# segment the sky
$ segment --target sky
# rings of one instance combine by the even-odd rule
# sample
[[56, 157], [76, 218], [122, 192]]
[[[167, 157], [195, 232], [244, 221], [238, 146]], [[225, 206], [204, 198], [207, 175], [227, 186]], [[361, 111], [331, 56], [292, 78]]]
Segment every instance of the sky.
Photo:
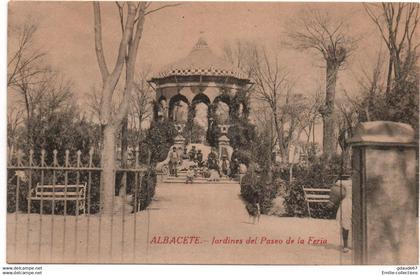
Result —
[[[137, 62], [137, 71], [150, 66], [153, 73], [167, 65], [187, 55], [200, 36], [204, 37], [213, 51], [220, 56], [225, 43], [239, 39], [258, 42], [277, 55], [280, 62], [296, 81], [296, 88], [300, 93], [309, 94], [324, 86], [325, 70], [318, 55], [313, 52], [305, 52], [284, 48], [282, 42], [285, 38], [285, 32], [291, 30], [290, 20], [300, 15], [301, 10], [307, 6], [327, 11], [334, 17], [345, 18], [349, 28], [349, 34], [361, 38], [357, 49], [350, 58], [345, 70], [340, 71], [337, 86], [337, 98], [344, 97], [344, 91], [355, 94], [357, 90], [357, 80], [361, 75], [361, 68], [368, 70], [373, 67], [378, 52], [384, 45], [375, 26], [367, 16], [361, 3], [315, 3], [245, 2], [239, 3], [225, 2], [182, 2], [179, 6], [168, 8], [147, 16]], [[46, 61], [74, 83], [74, 93], [80, 106], [86, 106], [86, 101], [93, 87], [100, 87], [101, 81], [94, 48], [93, 11], [91, 2], [23, 2], [9, 2], [9, 28], [22, 25], [27, 19], [37, 22], [39, 26], [35, 39], [35, 45], [47, 53]], [[106, 59], [110, 69], [117, 55], [117, 47], [121, 34], [117, 9], [114, 2], [102, 3], [103, 41]], [[8, 50], [13, 52], [15, 32], [9, 31]], [[152, 9], [161, 6], [163, 2], [153, 2]]]
[[[139, 53], [137, 70], [149, 64], [154, 72], [163, 66], [187, 55], [200, 36], [204, 37], [214, 52], [220, 56], [225, 42], [240, 39], [256, 41], [275, 51], [278, 55], [280, 61], [298, 80], [298, 88], [308, 93], [324, 79], [324, 69], [320, 67], [320, 61], [314, 53], [281, 48], [281, 42], [284, 38], [284, 32], [289, 28], [288, 22], [292, 18], [299, 15], [299, 11], [309, 4], [301, 3], [249, 3], [183, 2], [180, 6], [164, 9], [147, 17]], [[91, 87], [100, 85], [100, 77], [94, 49], [93, 11], [91, 2], [10, 2], [9, 7], [9, 26], [19, 26], [29, 18], [40, 25], [36, 35], [36, 45], [48, 53], [48, 61], [75, 83], [75, 94], [82, 98], [91, 91]], [[363, 37], [355, 54], [351, 57], [350, 64], [341, 74], [339, 87], [350, 88], [350, 83], [367, 60], [373, 60], [381, 42], [375, 27], [366, 16], [361, 3], [347, 4], [312, 4], [311, 6], [327, 10], [335, 16], [348, 18], [352, 34]], [[102, 3], [104, 42], [105, 51], [109, 67], [114, 61], [116, 54], [116, 46], [121, 35], [116, 7], [113, 2]], [[158, 7], [163, 3], [155, 2], [151, 6]], [[12, 46], [10, 41], [8, 49], [12, 50]], [[13, 41], [13, 32], [10, 37]]]

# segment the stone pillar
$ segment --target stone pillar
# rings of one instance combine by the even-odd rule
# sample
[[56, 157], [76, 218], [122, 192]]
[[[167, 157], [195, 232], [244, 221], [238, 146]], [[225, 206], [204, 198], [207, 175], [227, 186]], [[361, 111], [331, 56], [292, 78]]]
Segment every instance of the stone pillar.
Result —
[[353, 209], [352, 213], [353, 259], [354, 264], [397, 265], [411, 265], [418, 264], [418, 215], [417, 210], [418, 204], [416, 174], [418, 168], [416, 164], [417, 147], [414, 130], [406, 124], [391, 122], [377, 121], [362, 123], [358, 126], [353, 137], [350, 141], [352, 148], [352, 195]]
[[230, 161], [230, 158], [229, 153], [228, 146], [230, 146], [230, 140], [226, 135], [222, 135], [218, 140], [219, 154], [219, 159], [223, 158], [222, 157], [222, 154], [223, 150], [227, 150], [225, 151], [228, 152], [228, 156], [227, 156]]
[[[185, 127], [185, 125], [183, 124], [175, 124], [175, 128], [177, 131], [177, 135], [174, 139], [174, 145], [180, 150], [184, 148], [185, 144], [185, 139], [182, 135], [182, 132]], [[182, 154], [182, 151], [181, 152]]]
[[221, 136], [218, 138], [219, 158], [220, 159], [222, 159], [222, 154], [224, 149], [226, 151], [228, 155], [227, 155], [229, 162], [230, 160], [233, 149], [230, 145], [230, 140], [227, 136], [228, 130], [230, 126], [231, 125], [218, 125], [218, 128], [219, 126]]

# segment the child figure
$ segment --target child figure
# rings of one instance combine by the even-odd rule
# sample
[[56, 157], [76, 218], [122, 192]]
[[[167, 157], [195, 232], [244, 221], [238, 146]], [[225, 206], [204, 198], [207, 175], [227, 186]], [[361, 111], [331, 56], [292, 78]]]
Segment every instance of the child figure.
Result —
[[187, 172], [186, 184], [190, 183], [191, 184], [193, 183], [193, 179], [195, 175], [195, 172], [193, 166], [190, 166]]
[[335, 205], [339, 205], [336, 217], [340, 225], [341, 233], [340, 231], [343, 242], [343, 247], [342, 251], [347, 254], [350, 250], [348, 242], [349, 232], [352, 226], [352, 184], [351, 179], [345, 179], [340, 181], [333, 185], [331, 189], [329, 202], [329, 206], [331, 209]]
[[342, 185], [344, 189], [344, 197], [341, 202], [340, 206], [337, 213], [337, 218], [339, 219], [341, 227], [343, 242], [343, 252], [347, 254], [350, 250], [348, 243], [349, 232], [352, 226], [352, 184], [351, 180], [343, 180]]

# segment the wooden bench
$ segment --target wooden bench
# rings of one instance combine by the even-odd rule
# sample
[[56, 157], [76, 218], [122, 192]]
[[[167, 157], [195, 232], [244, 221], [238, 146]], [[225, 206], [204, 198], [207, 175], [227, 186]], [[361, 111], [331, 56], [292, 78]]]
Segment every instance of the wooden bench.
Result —
[[310, 203], [326, 203], [329, 201], [330, 195], [330, 189], [324, 188], [317, 188], [303, 187], [304, 195], [308, 210], [309, 215], [310, 219], [311, 217]]
[[86, 183], [73, 184], [69, 184], [65, 185], [64, 184], [44, 185], [37, 183], [36, 187], [30, 190], [27, 197], [28, 201], [28, 209], [30, 209], [30, 202], [33, 201], [68, 201], [75, 201], [77, 205], [79, 211], [79, 215], [81, 210], [84, 215], [86, 212]]

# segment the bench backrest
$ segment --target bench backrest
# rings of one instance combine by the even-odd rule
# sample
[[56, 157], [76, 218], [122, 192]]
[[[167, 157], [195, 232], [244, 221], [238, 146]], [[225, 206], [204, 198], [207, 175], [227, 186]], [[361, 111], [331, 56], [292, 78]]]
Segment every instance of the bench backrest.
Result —
[[304, 194], [305, 196], [305, 200], [309, 202], [328, 202], [330, 197], [330, 189], [324, 188], [313, 188], [303, 187]]
[[78, 185], [72, 184], [62, 185], [64, 184], [46, 185], [42, 185], [38, 183], [35, 189], [35, 195], [38, 197], [42, 197], [49, 198], [47, 197], [64, 198], [79, 198], [81, 199], [85, 197], [86, 183], [79, 183]]

